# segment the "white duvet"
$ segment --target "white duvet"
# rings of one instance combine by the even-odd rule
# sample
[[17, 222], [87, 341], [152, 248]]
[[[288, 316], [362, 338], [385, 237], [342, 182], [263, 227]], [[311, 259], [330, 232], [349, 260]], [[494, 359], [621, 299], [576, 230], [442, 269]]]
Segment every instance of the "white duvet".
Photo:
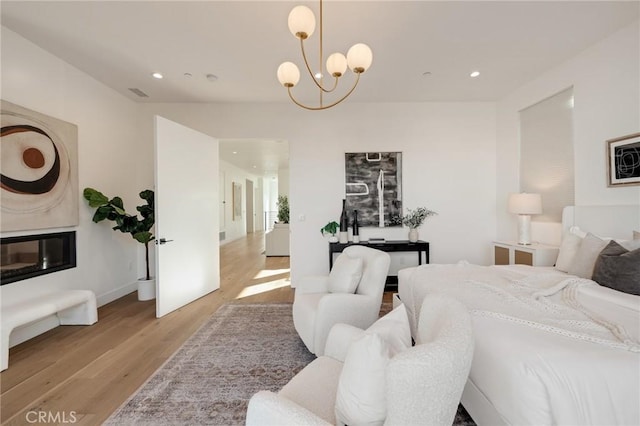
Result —
[[545, 425], [549, 424], [586, 425], [640, 424], [640, 355], [638, 348], [640, 321], [640, 297], [624, 294], [548, 268], [536, 268], [521, 266], [484, 267], [466, 264], [452, 265], [428, 265], [402, 270], [399, 274], [399, 296], [406, 306], [414, 330], [422, 300], [429, 293], [443, 293], [452, 295], [467, 305], [474, 317], [475, 352], [469, 379], [483, 394], [507, 424], [520, 425]]

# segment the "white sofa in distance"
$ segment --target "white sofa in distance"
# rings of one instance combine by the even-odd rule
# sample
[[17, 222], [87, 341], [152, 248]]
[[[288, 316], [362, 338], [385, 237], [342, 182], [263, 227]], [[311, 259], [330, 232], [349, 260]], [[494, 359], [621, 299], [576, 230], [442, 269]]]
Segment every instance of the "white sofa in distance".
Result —
[[[425, 297], [419, 321], [417, 344], [396, 353], [388, 361], [382, 372], [384, 389], [380, 400], [385, 414], [375, 421], [360, 421], [352, 420], [350, 424], [403, 425], [452, 425], [471, 366], [474, 344], [470, 314], [464, 305], [454, 299], [441, 296]], [[345, 372], [353, 367], [351, 355], [353, 348], [377, 323], [365, 331], [343, 324], [338, 324], [333, 327], [328, 337], [324, 355], [317, 358], [297, 374], [280, 392], [260, 391], [249, 400], [246, 421], [246, 425], [340, 425], [346, 422], [338, 420], [344, 413], [344, 393], [341, 388], [345, 379]], [[354, 406], [357, 411], [362, 406], [357, 402]], [[409, 336], [408, 321], [404, 327]], [[406, 310], [401, 305], [402, 312], [406, 318]], [[360, 373], [359, 379], [367, 379]], [[362, 364], [366, 367], [368, 358]], [[366, 406], [370, 410], [376, 407]]]
[[290, 236], [289, 224], [287, 223], [279, 224], [281, 223], [275, 223], [273, 229], [265, 234], [265, 256], [290, 256], [290, 244], [289, 240]]

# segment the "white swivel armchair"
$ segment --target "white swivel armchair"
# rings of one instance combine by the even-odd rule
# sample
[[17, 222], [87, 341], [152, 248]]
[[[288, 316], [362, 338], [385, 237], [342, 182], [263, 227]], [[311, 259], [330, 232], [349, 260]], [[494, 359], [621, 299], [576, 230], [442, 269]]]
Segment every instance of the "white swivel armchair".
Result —
[[327, 337], [334, 324], [343, 323], [365, 329], [375, 322], [379, 315], [387, 275], [390, 263], [390, 256], [383, 251], [357, 245], [346, 248], [338, 257], [329, 276], [315, 276], [305, 277], [296, 283], [293, 307], [293, 319], [295, 328], [307, 348], [318, 356], [323, 354]]
[[[325, 354], [314, 360], [289, 381], [280, 392], [260, 391], [249, 400], [246, 422], [247, 426], [322, 425], [343, 425], [338, 416], [352, 416], [351, 424], [375, 424], [388, 426], [449, 425], [453, 423], [473, 358], [474, 341], [470, 314], [461, 302], [444, 296], [434, 295], [424, 299], [419, 321], [416, 345], [400, 351], [389, 359], [382, 373], [384, 380], [375, 387], [348, 387], [353, 392], [341, 393], [341, 387], [352, 378], [354, 372], [363, 374], [369, 364], [378, 365], [375, 351], [355, 360], [361, 364], [354, 364], [354, 348], [357, 344], [362, 351], [364, 338], [377, 331], [359, 329], [343, 324], [336, 324], [328, 337]], [[371, 406], [367, 405], [372, 395], [377, 395], [375, 401], [381, 401], [377, 409], [382, 408], [382, 413], [375, 420], [359, 421], [356, 416], [363, 416], [359, 411], [364, 408], [368, 410], [364, 415], [369, 415]], [[404, 329], [409, 340], [409, 326], [405, 308], [401, 306], [386, 316], [395, 314], [399, 308], [405, 316], [405, 323], [389, 330], [391, 336], [402, 334]], [[344, 404], [344, 397], [355, 400], [352, 406]], [[377, 375], [377, 371], [371, 370], [370, 374]]]

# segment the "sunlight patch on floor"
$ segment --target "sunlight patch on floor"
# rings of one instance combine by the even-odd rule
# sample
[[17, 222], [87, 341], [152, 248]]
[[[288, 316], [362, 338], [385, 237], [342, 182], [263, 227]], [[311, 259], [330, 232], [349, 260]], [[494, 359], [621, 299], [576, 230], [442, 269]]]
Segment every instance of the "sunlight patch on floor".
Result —
[[291, 272], [290, 271], [289, 267], [285, 269], [278, 269], [268, 270], [264, 269], [259, 272], [252, 278], [257, 279], [278, 275], [287, 273]]
[[280, 279], [259, 284], [254, 285], [244, 288], [236, 298], [239, 299], [274, 290], [279, 288], [286, 287], [290, 286], [290, 281], [287, 277], [286, 278]]

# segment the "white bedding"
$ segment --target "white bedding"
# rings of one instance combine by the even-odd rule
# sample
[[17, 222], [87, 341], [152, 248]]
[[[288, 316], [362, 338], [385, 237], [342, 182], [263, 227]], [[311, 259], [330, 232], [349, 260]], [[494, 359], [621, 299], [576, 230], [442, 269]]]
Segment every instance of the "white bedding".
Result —
[[[640, 424], [640, 354], [638, 348], [640, 321], [640, 297], [625, 294], [600, 286], [590, 280], [581, 280], [550, 268], [535, 268], [521, 265], [484, 267], [465, 264], [452, 265], [429, 265], [401, 270], [399, 274], [399, 297], [406, 304], [413, 332], [423, 297], [432, 292], [451, 294], [464, 302], [473, 313], [476, 346], [469, 380], [484, 396], [506, 424], [521, 425], [561, 424], [584, 425]], [[563, 301], [563, 291], [548, 290], [548, 285], [572, 278], [580, 310], [570, 309]], [[540, 290], [553, 294], [531, 303], [539, 306], [533, 309], [519, 303], [527, 301], [527, 295], [522, 296], [522, 286], [513, 283], [540, 284]], [[614, 326], [628, 338], [626, 343], [608, 329], [592, 322], [582, 310], [610, 327]], [[503, 293], [516, 293], [521, 299], [505, 302], [510, 298]], [[492, 301], [486, 295], [492, 292], [493, 287], [498, 298]], [[570, 324], [564, 328], [563, 321]]]

